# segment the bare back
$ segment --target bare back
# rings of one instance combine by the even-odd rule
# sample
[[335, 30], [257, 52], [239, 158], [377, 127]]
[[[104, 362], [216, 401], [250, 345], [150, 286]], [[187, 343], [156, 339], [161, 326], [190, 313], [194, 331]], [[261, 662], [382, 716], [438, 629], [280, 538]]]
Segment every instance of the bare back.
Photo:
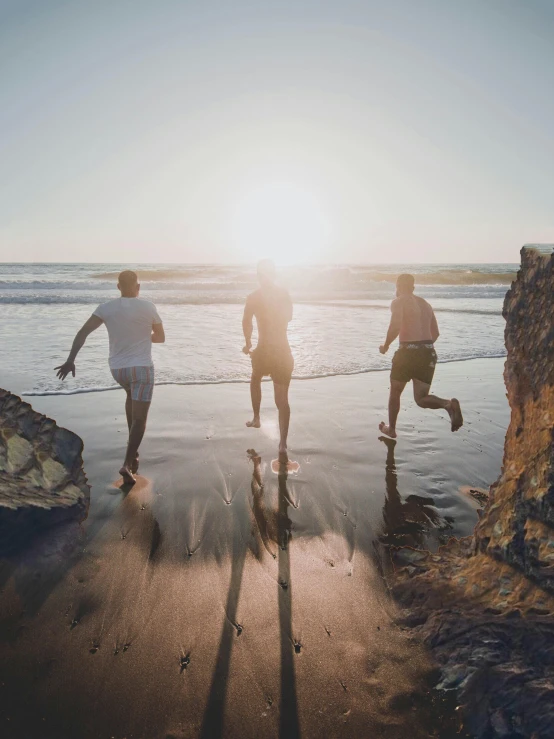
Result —
[[258, 347], [289, 347], [287, 334], [288, 324], [292, 317], [292, 302], [288, 292], [279, 286], [271, 285], [257, 290], [248, 296], [247, 303], [256, 319], [258, 331]]
[[393, 303], [394, 309], [398, 309], [401, 317], [399, 339], [400, 343], [411, 342], [422, 342], [427, 341], [432, 343], [438, 338], [439, 332], [434, 312], [430, 304], [422, 298], [415, 295], [409, 295], [397, 298]]

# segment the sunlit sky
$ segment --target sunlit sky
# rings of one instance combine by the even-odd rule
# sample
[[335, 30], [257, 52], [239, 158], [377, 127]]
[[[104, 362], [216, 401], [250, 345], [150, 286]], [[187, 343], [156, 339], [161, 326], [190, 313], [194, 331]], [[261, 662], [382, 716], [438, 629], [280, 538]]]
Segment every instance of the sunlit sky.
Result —
[[281, 262], [516, 262], [522, 243], [554, 240], [554, 1], [545, 0], [171, 0], [0, 0], [0, 261], [246, 262], [269, 255]]

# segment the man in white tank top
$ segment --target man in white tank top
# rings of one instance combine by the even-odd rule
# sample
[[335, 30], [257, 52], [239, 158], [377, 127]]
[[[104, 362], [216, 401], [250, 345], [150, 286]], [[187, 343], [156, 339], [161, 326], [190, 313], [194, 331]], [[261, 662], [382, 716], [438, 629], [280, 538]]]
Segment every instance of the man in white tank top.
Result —
[[140, 286], [136, 272], [126, 270], [120, 273], [117, 285], [122, 297], [101, 304], [78, 332], [67, 360], [64, 364], [56, 368], [59, 379], [63, 380], [71, 372], [75, 377], [75, 359], [90, 333], [105, 323], [108, 331], [109, 341], [109, 364], [113, 377], [126, 391], [126, 413], [129, 431], [129, 438], [125, 459], [120, 471], [125, 483], [132, 484], [136, 481], [134, 476], [138, 469], [138, 450], [143, 437], [154, 386], [154, 368], [152, 360], [152, 343], [164, 343], [165, 335], [162, 322], [153, 303], [139, 298]]
[[393, 358], [390, 378], [391, 384], [389, 402], [389, 424], [381, 422], [379, 426], [381, 432], [392, 438], [396, 438], [396, 422], [400, 407], [400, 397], [408, 381], [413, 381], [414, 398], [418, 406], [431, 409], [445, 409], [451, 418], [451, 430], [456, 431], [464, 424], [459, 402], [456, 398], [445, 400], [429, 393], [437, 361], [434, 343], [439, 335], [438, 325], [431, 305], [421, 297], [414, 295], [414, 277], [409, 274], [402, 274], [397, 278], [396, 289], [397, 298], [391, 304], [392, 315], [385, 343], [380, 346], [380, 353], [385, 354], [393, 341], [398, 337], [400, 346]]

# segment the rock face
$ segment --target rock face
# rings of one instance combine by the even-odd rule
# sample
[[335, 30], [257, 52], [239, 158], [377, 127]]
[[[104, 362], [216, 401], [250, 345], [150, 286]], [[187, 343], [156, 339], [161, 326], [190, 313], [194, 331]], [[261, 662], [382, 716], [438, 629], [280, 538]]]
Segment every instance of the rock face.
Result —
[[506, 436], [502, 474], [491, 490], [483, 515], [470, 539], [451, 542], [435, 554], [401, 549], [392, 556], [396, 569], [391, 578], [391, 590], [404, 610], [404, 624], [416, 630], [432, 650], [443, 672], [438, 688], [456, 689], [465, 723], [472, 736], [489, 739], [504, 737], [540, 739], [554, 736], [554, 248], [523, 247], [520, 273], [506, 296], [503, 313], [506, 320], [505, 336], [508, 355], [505, 367], [505, 380], [512, 418]]
[[504, 375], [511, 409], [511, 419], [505, 442], [503, 473], [493, 489], [490, 504], [475, 532], [475, 542], [477, 550], [503, 560], [518, 568], [547, 590], [554, 592], [554, 302], [554, 253], [525, 247], [522, 251], [522, 263], [518, 278], [506, 295], [503, 314], [506, 320], [505, 340], [508, 352]]
[[0, 553], [6, 553], [31, 541], [38, 530], [69, 520], [85, 520], [88, 510], [90, 491], [82, 466], [82, 441], [77, 435], [56, 425], [54, 421], [34, 411], [31, 406], [7, 391], [0, 389]]

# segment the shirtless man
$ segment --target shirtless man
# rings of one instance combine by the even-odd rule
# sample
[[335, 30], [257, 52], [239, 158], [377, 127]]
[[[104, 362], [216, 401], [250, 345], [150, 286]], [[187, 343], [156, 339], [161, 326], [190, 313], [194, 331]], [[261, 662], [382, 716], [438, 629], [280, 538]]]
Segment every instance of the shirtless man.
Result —
[[381, 353], [385, 354], [393, 341], [399, 336], [400, 345], [393, 358], [391, 373], [391, 383], [389, 403], [389, 423], [380, 422], [379, 428], [381, 432], [392, 438], [396, 438], [396, 422], [400, 407], [400, 397], [407, 383], [413, 381], [414, 398], [418, 406], [431, 409], [445, 409], [451, 418], [451, 430], [456, 431], [464, 424], [459, 402], [456, 398], [448, 400], [429, 394], [437, 360], [434, 343], [440, 335], [433, 308], [422, 298], [414, 295], [414, 276], [404, 273], [398, 277], [396, 285], [396, 298], [391, 305], [392, 315], [385, 343], [379, 347]]
[[[247, 297], [242, 324], [245, 340], [244, 353], [250, 355], [252, 363], [252, 371], [250, 387], [254, 418], [245, 425], [252, 428], [260, 428], [261, 383], [263, 376], [270, 375], [273, 381], [275, 402], [278, 410], [280, 432], [279, 461], [287, 462], [287, 442], [290, 414], [288, 391], [294, 366], [294, 362], [287, 337], [288, 324], [292, 318], [293, 311], [291, 299], [287, 291], [275, 284], [275, 265], [269, 260], [263, 260], [258, 265], [257, 271], [260, 288]], [[251, 338], [253, 329], [253, 317], [257, 318], [258, 342], [256, 349], [252, 350]]]
[[75, 378], [75, 358], [85, 342], [88, 335], [105, 323], [108, 331], [109, 341], [109, 364], [114, 380], [126, 390], [126, 402], [125, 406], [129, 432], [127, 451], [123, 465], [119, 471], [126, 484], [135, 484], [134, 474], [138, 471], [138, 450], [144, 434], [154, 386], [154, 370], [151, 353], [152, 343], [163, 343], [165, 339], [163, 324], [153, 303], [139, 298], [140, 286], [136, 272], [126, 270], [120, 273], [117, 286], [121, 293], [121, 297], [100, 305], [77, 333], [66, 363], [56, 368], [58, 378], [63, 381], [70, 371]]

